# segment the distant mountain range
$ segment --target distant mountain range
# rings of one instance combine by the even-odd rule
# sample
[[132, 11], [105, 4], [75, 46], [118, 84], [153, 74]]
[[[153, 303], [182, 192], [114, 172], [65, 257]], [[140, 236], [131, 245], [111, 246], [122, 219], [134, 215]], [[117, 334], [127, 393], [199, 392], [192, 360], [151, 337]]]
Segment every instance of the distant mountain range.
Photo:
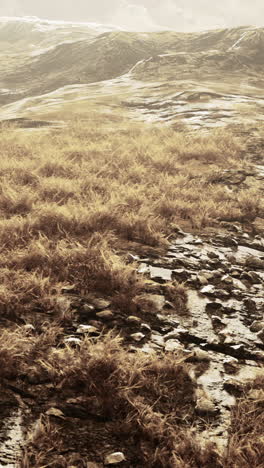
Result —
[[50, 112], [53, 100], [56, 110], [69, 102], [83, 102], [88, 98], [103, 104], [105, 96], [112, 94], [115, 98], [115, 105], [120, 105], [123, 109], [135, 112], [139, 111], [141, 116], [154, 119], [189, 119], [186, 113], [204, 112], [219, 111], [229, 119], [238, 103], [252, 110], [254, 103], [258, 110], [262, 108], [264, 96], [264, 28], [248, 27], [216, 30], [196, 33], [179, 33], [171, 31], [141, 33], [122, 31], [110, 26], [80, 23], [51, 22], [34, 18], [0, 18], [0, 57], [2, 66], [0, 72], [0, 116], [25, 115], [33, 108], [45, 114], [45, 107]]

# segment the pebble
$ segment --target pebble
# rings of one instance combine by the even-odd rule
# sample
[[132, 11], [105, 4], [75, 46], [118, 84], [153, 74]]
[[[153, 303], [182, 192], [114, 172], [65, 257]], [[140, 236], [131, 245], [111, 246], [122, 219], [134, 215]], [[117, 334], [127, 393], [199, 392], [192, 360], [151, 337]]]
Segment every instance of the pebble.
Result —
[[215, 293], [215, 287], [212, 285], [208, 285], [206, 286], [205, 286], [199, 291], [203, 294], [210, 294], [210, 295]]
[[197, 400], [197, 401], [195, 409], [197, 414], [202, 415], [206, 415], [204, 414], [210, 415], [214, 415], [216, 414], [218, 409], [215, 404], [211, 399], [204, 397], [202, 397]]
[[98, 334], [98, 329], [95, 327], [91, 325], [79, 325], [79, 327], [77, 329], [77, 333], [90, 334], [94, 334], [94, 333]]
[[255, 312], [256, 310], [256, 304], [254, 300], [249, 298], [248, 298], [244, 300], [243, 303], [246, 308], [248, 312]]
[[82, 314], [92, 315], [94, 313], [95, 309], [93, 305], [89, 304], [84, 304], [81, 309], [80, 312]]
[[56, 417], [65, 419], [64, 418], [64, 414], [60, 409], [56, 408], [51, 408], [47, 410], [45, 414], [49, 416], [52, 416]]
[[82, 342], [80, 338], [74, 337], [67, 337], [66, 339], [65, 337], [64, 343], [69, 345], [72, 346], [79, 346]]
[[218, 302], [211, 302], [206, 304], [206, 311], [219, 311], [221, 310], [223, 306], [222, 307], [222, 303]]
[[142, 323], [141, 326], [141, 330], [145, 332], [146, 333], [151, 333], [152, 329], [151, 328], [148, 324], [144, 323]]
[[257, 333], [257, 337], [263, 342], [264, 342], [264, 329], [263, 329]]
[[129, 336], [135, 341], [138, 342], [142, 341], [145, 337], [146, 336], [142, 333], [135, 333]]
[[256, 319], [250, 326], [250, 330], [255, 333], [257, 333], [264, 329], [264, 322], [260, 321], [256, 321]]
[[130, 325], [136, 326], [137, 325], [141, 325], [141, 319], [139, 317], [133, 316], [129, 316], [128, 318], [127, 316], [126, 322]]
[[184, 328], [177, 328], [177, 329], [171, 332], [170, 332], [164, 336], [164, 341], [167, 341], [171, 339], [178, 339], [180, 336], [188, 333], [188, 330]]
[[160, 347], [164, 347], [164, 339], [161, 334], [156, 333], [152, 333], [151, 338], [152, 343], [153, 343]]
[[111, 454], [107, 456], [106, 455], [105, 462], [104, 460], [105, 465], [113, 465], [121, 463], [126, 460], [125, 455], [122, 453], [124, 452], [116, 452]]
[[208, 284], [208, 280], [204, 275], [200, 274], [198, 274], [197, 277], [197, 279], [201, 285], [206, 285]]
[[220, 326], [222, 325], [223, 326], [227, 325], [221, 320], [221, 318], [215, 315], [212, 315], [211, 318], [213, 325], [217, 326], [221, 325]]
[[195, 360], [197, 360], [199, 362], [209, 362], [211, 359], [209, 353], [205, 351], [200, 349], [201, 348], [194, 348], [193, 351]]
[[239, 363], [238, 359], [237, 359], [233, 357], [226, 357], [223, 362], [224, 368], [227, 373], [236, 373], [239, 369]]
[[108, 321], [108, 320], [112, 320], [114, 317], [114, 315], [112, 311], [110, 310], [103, 310], [105, 311], [98, 312], [96, 313], [96, 317], [100, 319]]
[[100, 310], [105, 310], [109, 308], [111, 304], [112, 303], [108, 300], [102, 299], [95, 299], [92, 301], [95, 309]]
[[23, 326], [23, 327], [27, 334], [31, 334], [32, 333], [36, 330], [34, 326], [31, 324], [27, 324]]
[[183, 349], [183, 347], [180, 342], [176, 340], [171, 339], [167, 341], [165, 345], [165, 351], [168, 352], [182, 351]]

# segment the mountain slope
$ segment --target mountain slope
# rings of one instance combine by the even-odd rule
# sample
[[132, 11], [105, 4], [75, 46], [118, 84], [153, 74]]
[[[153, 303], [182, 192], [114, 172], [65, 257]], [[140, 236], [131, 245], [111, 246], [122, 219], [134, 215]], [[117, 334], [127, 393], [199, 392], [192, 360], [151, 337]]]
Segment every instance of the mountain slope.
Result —
[[188, 122], [207, 119], [219, 122], [226, 122], [242, 113], [236, 107], [242, 103], [244, 119], [255, 110], [259, 116], [263, 107], [263, 62], [264, 28], [246, 27], [191, 33], [179, 33], [172, 31], [141, 33], [123, 31], [91, 24], [73, 24], [43, 21], [32, 18], [24, 20], [13, 19], [0, 21], [0, 55], [2, 66], [0, 72], [0, 100], [2, 119], [13, 115], [22, 117], [38, 112], [45, 113], [71, 106], [78, 110], [83, 107], [88, 100], [101, 108], [111, 104], [111, 96], [115, 106], [130, 114], [153, 120], [187, 119]]

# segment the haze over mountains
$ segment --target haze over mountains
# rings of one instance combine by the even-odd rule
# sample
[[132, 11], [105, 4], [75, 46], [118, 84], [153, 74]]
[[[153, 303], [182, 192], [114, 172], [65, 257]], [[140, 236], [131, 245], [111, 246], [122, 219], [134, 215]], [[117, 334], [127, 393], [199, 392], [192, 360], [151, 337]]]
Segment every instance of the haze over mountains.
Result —
[[[2, 118], [27, 116], [56, 111], [71, 105], [77, 110], [84, 107], [87, 101], [93, 102], [98, 108], [108, 106], [116, 109], [121, 106], [125, 112], [150, 120], [177, 120], [198, 125], [205, 121], [210, 125], [229, 123], [238, 119], [246, 119], [251, 112], [255, 112], [261, 120], [264, 102], [263, 81], [264, 61], [263, 57], [264, 41], [264, 28], [248, 26], [230, 29], [221, 29], [195, 33], [180, 33], [173, 31], [163, 31], [143, 33], [124, 31], [114, 27], [92, 23], [69, 23], [40, 20], [36, 18], [1, 18], [0, 23], [0, 50], [2, 67], [0, 73], [0, 101]], [[237, 107], [242, 104], [242, 114]]]

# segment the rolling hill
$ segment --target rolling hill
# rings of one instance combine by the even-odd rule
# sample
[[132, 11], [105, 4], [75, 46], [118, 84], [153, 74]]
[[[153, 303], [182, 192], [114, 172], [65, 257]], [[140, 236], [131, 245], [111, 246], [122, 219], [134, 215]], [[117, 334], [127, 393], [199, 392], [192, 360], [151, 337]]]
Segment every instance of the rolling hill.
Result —
[[99, 109], [109, 105], [137, 118], [152, 120], [175, 120], [195, 124], [206, 121], [208, 125], [225, 124], [239, 119], [246, 120], [254, 111], [261, 118], [264, 103], [263, 78], [264, 62], [263, 58], [264, 28], [248, 27], [223, 29], [194, 33], [178, 33], [174, 31], [139, 33], [120, 30], [102, 25], [49, 22], [35, 18], [5, 19], [0, 21], [0, 53], [2, 65], [0, 73], [0, 102], [2, 119], [31, 116], [39, 112], [43, 115], [64, 108], [83, 110], [87, 101], [91, 102]]

